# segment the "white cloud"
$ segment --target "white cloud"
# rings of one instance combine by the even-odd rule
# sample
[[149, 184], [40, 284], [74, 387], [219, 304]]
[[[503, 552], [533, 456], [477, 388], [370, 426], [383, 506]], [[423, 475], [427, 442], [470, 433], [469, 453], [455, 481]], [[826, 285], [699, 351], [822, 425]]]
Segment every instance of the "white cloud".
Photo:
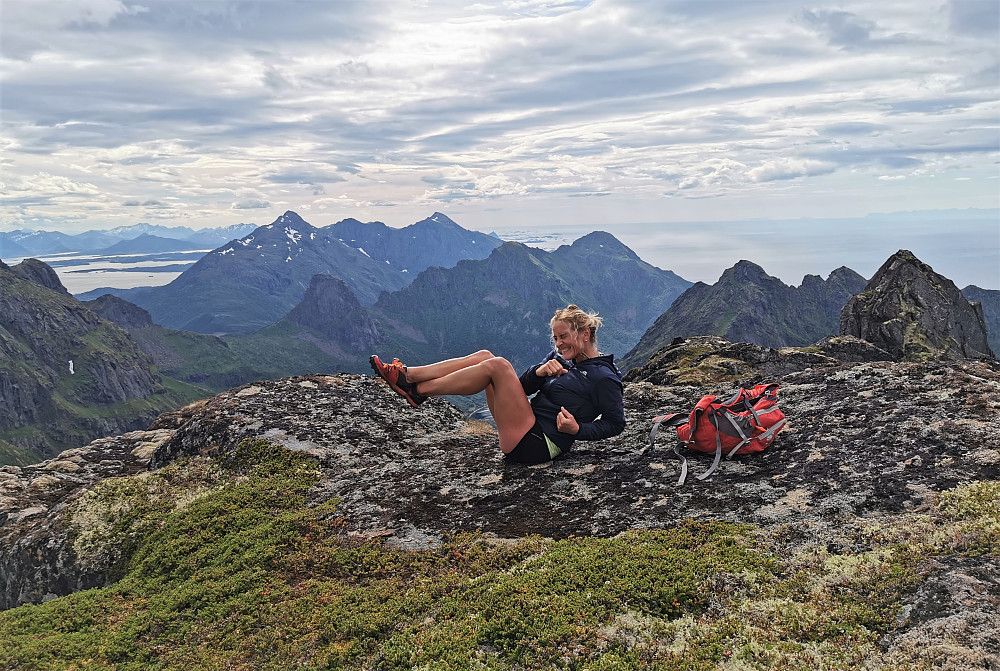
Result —
[[[180, 221], [233, 222], [247, 206], [324, 209], [396, 207], [421, 219], [435, 203], [469, 208], [526, 207], [542, 220], [555, 210], [570, 218], [725, 217], [768, 211], [780, 198], [782, 210], [808, 215], [830, 207], [892, 210], [939, 198], [938, 207], [985, 207], [999, 204], [988, 183], [998, 143], [998, 41], [987, 6], [974, 0], [888, 0], [878, 3], [844, 0], [833, 5], [791, 0], [740, 2], [661, 2], [657, 0], [434, 2], [421, 7], [399, 0], [346, 3], [175, 0], [137, 4], [115, 0], [4, 0], [2, 76], [4, 80], [2, 147], [6, 181], [19, 217], [65, 219], [81, 215], [71, 199], [88, 196], [102, 207], [99, 224], [129, 223], [140, 207]], [[931, 184], [922, 166], [936, 173], [955, 168], [978, 178], [949, 191]], [[828, 201], [828, 193], [845, 187], [868, 196]], [[607, 193], [621, 199], [609, 215]], [[600, 195], [601, 206], [583, 206]]]
[[265, 209], [271, 207], [271, 203], [267, 201], [258, 199], [248, 199], [242, 201], [236, 202], [231, 205], [231, 209]]
[[745, 182], [747, 170], [746, 165], [731, 159], [711, 159], [695, 167], [695, 171], [680, 180], [678, 186], [682, 189], [691, 189], [697, 187], [704, 187], [716, 185], [723, 185], [740, 184]]
[[94, 185], [86, 182], [76, 182], [60, 175], [52, 175], [46, 172], [42, 172], [31, 175], [23, 176], [15, 176], [0, 184], [0, 195], [8, 195], [20, 198], [48, 198], [67, 195], [96, 195], [100, 193], [99, 189]]
[[747, 176], [752, 182], [764, 182], [827, 174], [834, 171], [836, 167], [834, 164], [814, 160], [786, 158], [767, 161], [761, 165], [748, 171]]

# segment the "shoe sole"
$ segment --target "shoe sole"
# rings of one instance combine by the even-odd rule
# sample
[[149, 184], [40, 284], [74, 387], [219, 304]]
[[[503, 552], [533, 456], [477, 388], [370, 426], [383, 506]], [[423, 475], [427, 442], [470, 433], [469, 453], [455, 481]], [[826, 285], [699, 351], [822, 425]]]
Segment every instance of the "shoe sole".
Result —
[[387, 379], [379, 368], [376, 359], [377, 355], [372, 355], [370, 358], [370, 365], [377, 375], [386, 382], [389, 386], [406, 400], [412, 408], [418, 408], [419, 406], [406, 391], [399, 387], [394, 383]]

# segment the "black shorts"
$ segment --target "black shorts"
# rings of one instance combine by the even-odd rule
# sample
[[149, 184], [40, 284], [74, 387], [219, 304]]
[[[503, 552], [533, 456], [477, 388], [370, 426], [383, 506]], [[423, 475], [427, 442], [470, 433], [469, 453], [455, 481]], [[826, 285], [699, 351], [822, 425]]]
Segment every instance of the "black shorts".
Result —
[[547, 462], [552, 460], [548, 445], [537, 419], [532, 428], [526, 433], [513, 450], [505, 455], [507, 459], [516, 462], [531, 465]]

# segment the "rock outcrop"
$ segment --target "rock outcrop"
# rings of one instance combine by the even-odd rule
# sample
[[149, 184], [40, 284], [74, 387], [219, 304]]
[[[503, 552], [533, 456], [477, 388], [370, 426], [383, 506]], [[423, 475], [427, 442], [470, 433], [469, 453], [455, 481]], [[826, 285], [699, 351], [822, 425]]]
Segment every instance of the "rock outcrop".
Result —
[[[305, 376], [247, 385], [162, 416], [146, 431], [100, 441], [30, 468], [4, 467], [0, 482], [0, 566], [6, 567], [0, 591], [6, 607], [102, 583], [117, 558], [105, 548], [90, 556], [72, 542], [79, 535], [72, 522], [82, 497], [94, 481], [151, 468], [167, 468], [182, 457], [230, 451], [244, 438], [263, 438], [315, 456], [323, 473], [314, 501], [337, 500], [349, 532], [384, 537], [401, 547], [425, 546], [456, 530], [482, 530], [502, 537], [592, 535], [610, 536], [636, 527], [669, 527], [684, 519], [745, 521], [768, 527], [781, 526], [788, 537], [840, 547], [850, 526], [920, 509], [933, 494], [966, 481], [997, 480], [1000, 470], [1000, 367], [983, 362], [839, 362], [823, 354], [810, 354], [804, 369], [779, 376], [781, 404], [791, 421], [773, 448], [761, 454], [724, 461], [712, 479], [676, 487], [677, 466], [669, 440], [646, 450], [651, 417], [664, 411], [688, 409], [703, 393], [726, 394], [761, 377], [761, 369], [796, 354], [769, 353], [715, 339], [694, 344], [705, 350], [700, 363], [664, 356], [659, 379], [673, 381], [670, 386], [650, 383], [654, 372], [626, 385], [627, 430], [615, 439], [594, 443], [578, 442], [568, 457], [537, 468], [505, 463], [498, 449], [495, 432], [485, 424], [466, 420], [454, 406], [438, 398], [413, 411], [375, 377], [353, 375]], [[718, 360], [740, 361], [743, 368], [731, 367], [718, 376]], [[699, 365], [705, 373], [695, 385], [683, 380]], [[694, 455], [692, 467], [697, 471], [711, 458]]]
[[[0, 466], [0, 539], [2, 543], [0, 562], [0, 607], [7, 608], [23, 603], [36, 603], [61, 595], [106, 584], [111, 569], [119, 558], [121, 549], [114, 546], [87, 547], [79, 542], [80, 519], [76, 523], [65, 513], [98, 482], [145, 472], [154, 449], [171, 436], [171, 431], [136, 431], [112, 438], [99, 439], [85, 446], [64, 451], [57, 458], [27, 467]], [[87, 511], [81, 507], [78, 511], [85, 516]]]
[[56, 272], [49, 266], [43, 262], [37, 259], [29, 258], [10, 268], [12, 272], [22, 278], [63, 294], [69, 295], [68, 290], [63, 286]]
[[809, 347], [776, 349], [748, 343], [732, 343], [719, 336], [696, 336], [689, 338], [678, 338], [652, 356], [646, 364], [629, 370], [624, 379], [628, 382], [648, 382], [659, 385], [693, 384], [700, 385], [730, 382], [748, 386], [776, 379], [793, 372], [814, 368], [832, 367], [845, 362], [866, 362], [891, 360], [891, 355], [861, 339], [848, 336], [829, 336]]
[[987, 340], [987, 328], [981, 305], [970, 303], [950, 280], [937, 273], [907, 250], [900, 250], [886, 261], [861, 292], [849, 300], [841, 312], [840, 333], [859, 337], [889, 352], [896, 358], [912, 361], [940, 358], [952, 360], [965, 359], [995, 358]]

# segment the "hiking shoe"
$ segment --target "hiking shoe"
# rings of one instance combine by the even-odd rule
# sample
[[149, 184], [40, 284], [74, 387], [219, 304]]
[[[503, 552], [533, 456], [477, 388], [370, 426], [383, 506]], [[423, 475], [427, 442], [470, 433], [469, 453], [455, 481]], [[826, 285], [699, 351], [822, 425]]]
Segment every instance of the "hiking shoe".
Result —
[[409, 404], [415, 408], [427, 400], [426, 396], [421, 395], [416, 392], [416, 385], [407, 381], [405, 375], [405, 366], [397, 359], [393, 359], [392, 363], [386, 365], [380, 361], [377, 355], [371, 355], [370, 364], [376, 374], [386, 381], [390, 387], [406, 399]]

